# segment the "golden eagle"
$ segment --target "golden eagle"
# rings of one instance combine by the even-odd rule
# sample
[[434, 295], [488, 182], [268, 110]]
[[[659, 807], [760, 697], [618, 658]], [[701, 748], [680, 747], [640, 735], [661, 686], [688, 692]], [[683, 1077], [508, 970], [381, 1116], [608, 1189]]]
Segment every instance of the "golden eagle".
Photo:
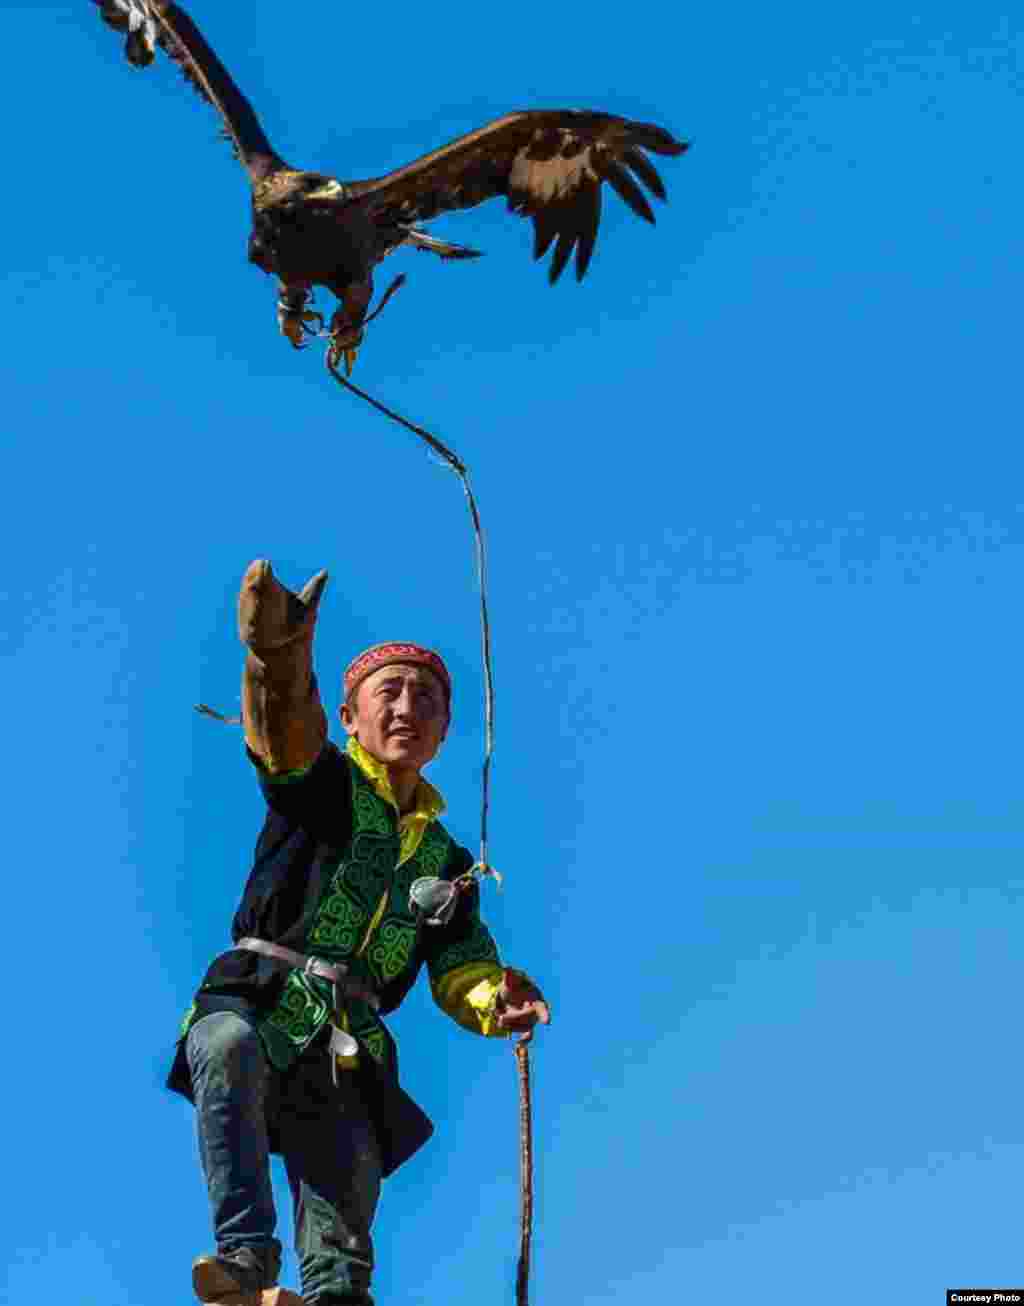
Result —
[[510, 211], [534, 221], [534, 257], [539, 260], [554, 243], [548, 281], [556, 282], [575, 249], [576, 278], [582, 279], [591, 260], [599, 226], [602, 182], [607, 182], [639, 217], [654, 223], [654, 213], [638, 181], [658, 199], [666, 198], [663, 182], [644, 151], [675, 157], [688, 147], [663, 128], [592, 110], [529, 110], [510, 113], [382, 177], [344, 182], [324, 174], [294, 169], [273, 150], [251, 106], [185, 10], [170, 0], [94, 0], [108, 25], [127, 35], [125, 54], [135, 67], [152, 63], [157, 45], [179, 66], [190, 84], [222, 116], [225, 132], [247, 174], [252, 192], [253, 224], [248, 247], [249, 261], [279, 278], [278, 321], [282, 332], [298, 347], [317, 316], [306, 309], [314, 285], [326, 287], [341, 301], [329, 324], [333, 351], [351, 368], [373, 292], [373, 269], [385, 256], [402, 246], [431, 251], [446, 259], [478, 257], [479, 251], [434, 238], [418, 225], [446, 211], [469, 208], [504, 195]]

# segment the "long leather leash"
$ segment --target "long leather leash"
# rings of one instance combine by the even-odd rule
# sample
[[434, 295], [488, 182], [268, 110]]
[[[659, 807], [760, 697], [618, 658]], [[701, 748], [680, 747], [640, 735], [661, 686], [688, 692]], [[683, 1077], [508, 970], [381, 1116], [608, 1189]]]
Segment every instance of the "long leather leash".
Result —
[[502, 876], [490, 865], [488, 850], [488, 824], [491, 763], [494, 745], [494, 691], [489, 613], [488, 608], [486, 554], [483, 530], [477, 503], [470, 485], [467, 467], [457, 454], [429, 431], [392, 410], [357, 386], [339, 372], [333, 349], [328, 349], [325, 360], [328, 371], [337, 383], [390, 419], [401, 425], [418, 437], [459, 477], [467, 501], [474, 537], [480, 608], [481, 646], [484, 686], [484, 714], [485, 744], [481, 780], [481, 810], [479, 858], [468, 874], [481, 878], [490, 875], [500, 884]]

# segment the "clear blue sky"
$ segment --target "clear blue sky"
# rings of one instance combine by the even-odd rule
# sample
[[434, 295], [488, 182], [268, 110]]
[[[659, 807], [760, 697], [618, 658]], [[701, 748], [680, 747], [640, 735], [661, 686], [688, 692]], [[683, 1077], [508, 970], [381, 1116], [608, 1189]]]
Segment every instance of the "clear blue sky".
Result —
[[[451, 442], [471, 466], [489, 537], [498, 703], [492, 850], [507, 887], [483, 898], [506, 959], [533, 972], [552, 999], [556, 1023], [536, 1044], [536, 1304], [713, 1301], [845, 1306], [871, 1299], [927, 1306], [953, 1284], [1021, 1282], [1019, 1198], [1024, 1157], [1018, 991], [1024, 922], [1019, 698], [1024, 517], [1020, 452], [1021, 14], [1008, 3], [568, 7], [495, 13], [455, 0], [439, 9], [192, 2], [192, 8], [288, 159], [344, 177], [375, 176], [512, 107], [596, 106], [664, 124], [696, 145], [663, 168], [671, 198], [649, 230], [611, 196], [588, 282], [550, 288], [529, 259], [530, 230], [494, 204], [435, 227], [488, 251], [475, 265], [396, 256], [410, 283], [371, 332], [356, 379]], [[273, 283], [246, 263], [247, 189], [209, 114], [165, 63], [135, 73], [88, 2], [6, 6], [0, 87], [6, 134], [2, 647], [6, 752], [6, 1178], [0, 1196], [8, 1301], [173, 1306], [189, 1299], [189, 1261], [211, 1242], [189, 1108], [160, 1087], [179, 1016], [209, 958], [223, 947], [262, 811], [235, 732], [192, 715], [195, 700], [235, 707], [241, 661], [232, 606], [244, 565], [263, 555], [294, 585], [328, 566], [318, 663], [332, 709], [342, 664], [368, 642], [404, 636], [439, 646], [456, 675], [456, 733], [433, 770], [463, 842], [476, 835], [481, 693], [470, 537], [459, 485], [404, 433], [328, 385], [317, 349], [296, 355], [275, 331]], [[438, 1122], [436, 1140], [387, 1185], [377, 1226], [379, 1306], [512, 1302], [518, 1213], [516, 1089], [512, 1054], [448, 1024], [421, 991], [394, 1018], [407, 1084]]]

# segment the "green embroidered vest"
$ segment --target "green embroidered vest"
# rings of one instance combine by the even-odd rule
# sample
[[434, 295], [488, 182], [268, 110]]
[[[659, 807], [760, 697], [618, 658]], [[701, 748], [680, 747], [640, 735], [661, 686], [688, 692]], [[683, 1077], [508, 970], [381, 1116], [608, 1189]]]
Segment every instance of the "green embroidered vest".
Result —
[[[409, 889], [416, 877], [441, 875], [452, 850], [452, 839], [435, 820], [426, 827], [416, 853], [400, 867], [396, 867], [400, 845], [394, 809], [380, 797], [354, 764], [348, 763], [352, 778], [352, 836], [347, 848], [340, 857], [312, 919], [303, 951], [331, 962], [346, 962], [351, 974], [379, 993], [417, 965], [417, 923], [409, 904]], [[277, 1005], [258, 1025], [270, 1061], [279, 1069], [286, 1069], [319, 1033], [331, 1016], [331, 985], [326, 981], [292, 970]], [[362, 1048], [384, 1066], [389, 1055], [390, 1039], [377, 1013], [366, 1004], [352, 1000], [345, 1005], [349, 1029]], [[385, 895], [386, 899], [380, 919], [360, 955], [356, 955]]]

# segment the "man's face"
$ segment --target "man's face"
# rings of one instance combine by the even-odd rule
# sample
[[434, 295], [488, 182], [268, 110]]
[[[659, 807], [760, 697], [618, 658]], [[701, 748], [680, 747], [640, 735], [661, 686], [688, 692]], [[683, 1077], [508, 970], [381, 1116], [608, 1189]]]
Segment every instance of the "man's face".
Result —
[[347, 734], [355, 736], [363, 747], [380, 761], [388, 765], [419, 770], [434, 757], [446, 733], [449, 719], [444, 690], [438, 678], [429, 669], [417, 665], [395, 664], [382, 667], [367, 676], [357, 687], [353, 710], [347, 703], [341, 709], [342, 722]]

